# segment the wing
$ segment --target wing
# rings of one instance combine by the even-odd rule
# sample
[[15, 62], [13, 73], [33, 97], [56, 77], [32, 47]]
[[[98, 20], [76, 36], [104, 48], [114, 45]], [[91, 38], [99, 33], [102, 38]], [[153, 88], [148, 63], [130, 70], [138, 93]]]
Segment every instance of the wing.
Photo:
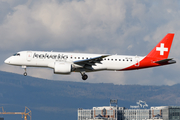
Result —
[[103, 59], [104, 58], [110, 55], [102, 55], [100, 56], [88, 59], [79, 60], [72, 62], [75, 64], [84, 65], [88, 64], [86, 65], [95, 65], [95, 63], [101, 63], [101, 62]]

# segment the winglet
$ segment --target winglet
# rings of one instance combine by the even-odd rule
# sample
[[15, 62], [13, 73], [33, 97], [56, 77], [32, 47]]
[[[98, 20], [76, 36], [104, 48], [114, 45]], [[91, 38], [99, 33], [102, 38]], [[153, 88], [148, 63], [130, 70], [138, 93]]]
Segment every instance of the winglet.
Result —
[[167, 59], [170, 51], [172, 42], [174, 37], [174, 33], [169, 33], [154, 47], [153, 50], [145, 57], [150, 57], [163, 59]]

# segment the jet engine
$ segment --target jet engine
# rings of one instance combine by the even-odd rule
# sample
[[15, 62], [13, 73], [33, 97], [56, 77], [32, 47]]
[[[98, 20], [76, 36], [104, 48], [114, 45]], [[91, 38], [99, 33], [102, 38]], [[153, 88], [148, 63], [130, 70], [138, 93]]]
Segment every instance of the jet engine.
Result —
[[57, 74], [70, 74], [72, 71], [72, 65], [70, 63], [62, 62], [56, 62], [54, 66], [54, 73]]

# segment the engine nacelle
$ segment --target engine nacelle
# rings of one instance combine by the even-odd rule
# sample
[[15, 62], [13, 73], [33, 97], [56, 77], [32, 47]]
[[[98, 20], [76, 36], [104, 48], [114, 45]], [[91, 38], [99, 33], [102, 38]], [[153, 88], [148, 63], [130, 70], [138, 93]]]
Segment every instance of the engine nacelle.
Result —
[[72, 65], [70, 63], [62, 62], [56, 62], [54, 66], [54, 73], [57, 74], [70, 74], [72, 70]]

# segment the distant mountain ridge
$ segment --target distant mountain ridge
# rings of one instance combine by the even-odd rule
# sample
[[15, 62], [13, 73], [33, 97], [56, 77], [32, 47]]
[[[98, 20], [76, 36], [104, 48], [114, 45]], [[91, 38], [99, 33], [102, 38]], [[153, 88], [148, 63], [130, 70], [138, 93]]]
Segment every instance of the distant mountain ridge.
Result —
[[[131, 85], [117, 85], [105, 83], [88, 83], [76, 82], [60, 81], [48, 80], [26, 76], [6, 72], [0, 71], [0, 105], [6, 107], [10, 111], [14, 111], [18, 109], [22, 109], [24, 106], [28, 106], [32, 111], [34, 119], [42, 119], [44, 116], [44, 119], [56, 119], [61, 116], [64, 120], [68, 119], [75, 120], [77, 119], [77, 108], [88, 108], [90, 109], [95, 106], [109, 106], [109, 99], [118, 99], [119, 103], [118, 102], [119, 106], [128, 107], [131, 105], [135, 105], [138, 100], [142, 100], [146, 101], [149, 106], [164, 105], [173, 105], [180, 106], [180, 83], [172, 86], [153, 86]], [[43, 117], [38, 115], [43, 113]], [[9, 119], [5, 116], [6, 120]]]

